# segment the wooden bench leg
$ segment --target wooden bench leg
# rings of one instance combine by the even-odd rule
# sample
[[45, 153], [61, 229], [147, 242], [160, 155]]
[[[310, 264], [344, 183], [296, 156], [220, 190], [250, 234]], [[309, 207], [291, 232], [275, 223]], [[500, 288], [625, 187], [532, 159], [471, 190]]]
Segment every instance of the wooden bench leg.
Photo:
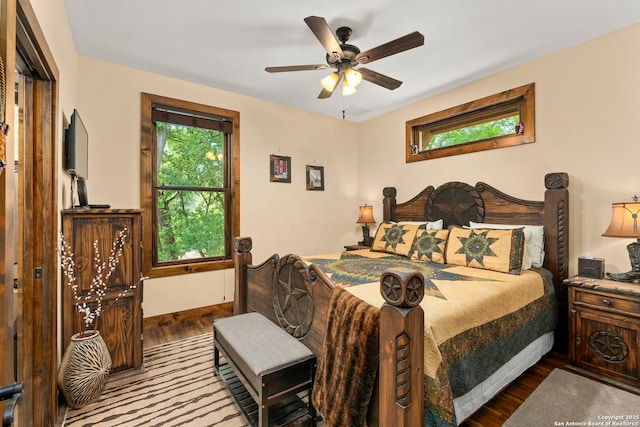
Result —
[[217, 376], [220, 364], [220, 356], [219, 351], [216, 345], [215, 344], [215, 337], [214, 339], [214, 346], [213, 344], [214, 350], [214, 375]]
[[309, 414], [311, 418], [311, 423], [312, 427], [316, 427], [317, 423], [317, 414], [315, 408], [312, 403], [311, 400], [311, 389], [309, 389], [309, 399], [308, 408]]
[[260, 394], [261, 402], [260, 402], [258, 426], [261, 427], [269, 427], [268, 411], [269, 407], [268, 408], [268, 403], [266, 395], [265, 385], [263, 382], [262, 387]]
[[312, 379], [312, 382], [308, 391], [308, 408], [309, 414], [311, 418], [311, 423], [312, 427], [316, 427], [317, 423], [317, 415], [316, 410], [312, 402], [313, 379], [315, 378], [316, 371], [317, 367], [317, 359], [311, 366], [310, 378]]

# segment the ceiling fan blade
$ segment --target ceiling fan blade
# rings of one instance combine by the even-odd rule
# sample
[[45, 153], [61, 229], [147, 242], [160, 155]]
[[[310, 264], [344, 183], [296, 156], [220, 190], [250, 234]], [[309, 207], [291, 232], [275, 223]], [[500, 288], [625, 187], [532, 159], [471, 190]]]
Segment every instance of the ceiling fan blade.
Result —
[[416, 31], [407, 35], [360, 53], [356, 56], [356, 60], [360, 63], [369, 63], [376, 60], [392, 55], [417, 47], [424, 45], [424, 36], [420, 33]]
[[362, 74], [362, 78], [370, 82], [386, 88], [390, 90], [397, 89], [403, 82], [382, 74], [365, 68], [358, 68], [357, 70]]
[[329, 91], [323, 88], [319, 95], [318, 94], [318, 99], [325, 99], [331, 97], [334, 91]]
[[334, 36], [331, 29], [324, 18], [315, 16], [310, 16], [304, 19], [310, 29], [331, 57], [338, 59], [343, 59], [344, 54], [338, 42]]
[[287, 66], [265, 67], [265, 71], [272, 73], [277, 72], [302, 71], [311, 70], [317, 70], [329, 68], [329, 66], [325, 64], [317, 64], [313, 65], [303, 65], [291, 66]]
[[339, 87], [342, 80], [344, 74], [341, 72], [340, 74], [339, 72], [339, 77], [334, 86], [332, 91], [330, 91], [324, 88], [324, 86], [322, 90], [318, 96], [318, 99], [325, 99], [331, 97], [338, 87]]

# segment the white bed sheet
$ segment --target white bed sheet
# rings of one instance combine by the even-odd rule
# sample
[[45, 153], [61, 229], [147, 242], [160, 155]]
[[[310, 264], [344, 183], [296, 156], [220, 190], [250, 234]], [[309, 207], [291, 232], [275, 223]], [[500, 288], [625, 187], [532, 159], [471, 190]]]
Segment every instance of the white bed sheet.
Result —
[[547, 353], [551, 350], [554, 342], [554, 332], [549, 332], [534, 341], [517, 354], [504, 365], [481, 383], [465, 394], [454, 399], [454, 408], [458, 424], [462, 423], [469, 416], [483, 405], [519, 376], [536, 363]]

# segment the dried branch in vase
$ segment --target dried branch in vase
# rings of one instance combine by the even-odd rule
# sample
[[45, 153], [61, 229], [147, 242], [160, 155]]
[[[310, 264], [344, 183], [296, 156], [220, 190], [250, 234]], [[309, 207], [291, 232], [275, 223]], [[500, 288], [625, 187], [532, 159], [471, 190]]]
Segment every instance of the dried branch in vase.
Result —
[[[98, 247], [98, 240], [93, 241], [93, 258], [96, 274], [92, 279], [89, 288], [85, 294], [80, 294], [76, 277], [74, 255], [69, 245], [61, 234], [61, 244], [60, 255], [63, 274], [72, 290], [76, 308], [83, 318], [84, 322], [84, 331], [95, 329], [95, 325], [102, 311], [103, 299], [106, 294], [109, 279], [119, 263], [123, 253], [124, 244], [127, 237], [127, 228], [123, 228], [117, 235], [112, 243], [109, 255], [107, 260], [103, 260]], [[147, 278], [141, 275], [139, 281], [130, 285], [118, 294], [113, 301], [114, 303], [129, 291], [135, 288]]]

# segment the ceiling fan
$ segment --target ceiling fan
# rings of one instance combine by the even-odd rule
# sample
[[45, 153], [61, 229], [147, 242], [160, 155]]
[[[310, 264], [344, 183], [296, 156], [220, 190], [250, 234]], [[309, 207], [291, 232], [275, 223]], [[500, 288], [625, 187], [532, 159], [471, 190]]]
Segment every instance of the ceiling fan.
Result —
[[398, 88], [403, 82], [366, 68], [353, 68], [361, 64], [365, 64], [420, 46], [424, 44], [424, 36], [417, 31], [363, 52], [357, 47], [347, 43], [352, 33], [351, 27], [341, 27], [336, 30], [337, 41], [324, 17], [310, 16], [303, 19], [327, 52], [326, 59], [326, 64], [268, 67], [264, 70], [271, 73], [280, 72], [315, 70], [333, 68], [337, 71], [330, 74], [321, 81], [323, 89], [317, 97], [321, 99], [329, 98], [342, 80], [343, 84], [343, 95], [349, 95], [356, 92], [356, 87], [363, 79], [391, 90]]

